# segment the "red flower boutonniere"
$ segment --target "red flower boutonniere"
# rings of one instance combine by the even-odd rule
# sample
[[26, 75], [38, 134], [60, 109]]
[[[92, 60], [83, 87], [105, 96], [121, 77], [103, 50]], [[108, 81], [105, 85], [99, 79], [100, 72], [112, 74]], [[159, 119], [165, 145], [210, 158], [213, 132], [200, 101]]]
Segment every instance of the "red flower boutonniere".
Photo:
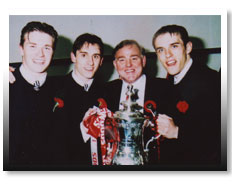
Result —
[[144, 107], [145, 111], [149, 113], [153, 113], [154, 110], [156, 110], [157, 106], [155, 102], [151, 100], [149, 100], [145, 102]]
[[62, 99], [58, 98], [55, 97], [54, 100], [56, 103], [53, 109], [53, 113], [54, 112], [56, 107], [60, 108], [64, 107], [64, 101]]
[[178, 110], [182, 113], [186, 113], [187, 109], [188, 111], [189, 105], [186, 101], [179, 101], [176, 106]]
[[105, 100], [103, 98], [99, 98], [98, 100], [100, 109], [107, 108], [107, 104]]

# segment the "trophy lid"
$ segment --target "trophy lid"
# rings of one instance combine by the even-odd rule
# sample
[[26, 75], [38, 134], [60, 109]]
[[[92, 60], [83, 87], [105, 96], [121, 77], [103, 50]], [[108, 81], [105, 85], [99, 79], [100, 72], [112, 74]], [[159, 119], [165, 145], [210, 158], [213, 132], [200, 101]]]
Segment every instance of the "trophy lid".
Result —
[[137, 89], [133, 89], [133, 86], [131, 85], [129, 85], [126, 94], [126, 100], [120, 103], [122, 106], [123, 104], [123, 109], [119, 110], [120, 111], [115, 112], [114, 117], [116, 118], [128, 120], [137, 119], [144, 119], [144, 117], [142, 113], [138, 110], [141, 110], [143, 107], [138, 104], [137, 104], [136, 100], [138, 99], [138, 94], [137, 96], [138, 91]]

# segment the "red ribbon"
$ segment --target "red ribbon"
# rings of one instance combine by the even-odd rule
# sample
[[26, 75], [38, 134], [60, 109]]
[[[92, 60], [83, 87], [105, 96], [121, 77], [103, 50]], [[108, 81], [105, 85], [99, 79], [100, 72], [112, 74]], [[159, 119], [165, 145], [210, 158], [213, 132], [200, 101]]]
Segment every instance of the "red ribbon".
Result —
[[[107, 165], [111, 164], [114, 155], [117, 149], [117, 145], [119, 140], [119, 134], [117, 129], [116, 122], [113, 117], [113, 113], [109, 110], [107, 109], [107, 105], [104, 99], [98, 99], [100, 105], [98, 106], [102, 109], [97, 108], [97, 111], [92, 114], [90, 112], [90, 114], [83, 122], [84, 126], [89, 129], [88, 130], [88, 134], [95, 138], [100, 138], [101, 147], [102, 161], [103, 165]], [[97, 163], [96, 161], [92, 164]]]

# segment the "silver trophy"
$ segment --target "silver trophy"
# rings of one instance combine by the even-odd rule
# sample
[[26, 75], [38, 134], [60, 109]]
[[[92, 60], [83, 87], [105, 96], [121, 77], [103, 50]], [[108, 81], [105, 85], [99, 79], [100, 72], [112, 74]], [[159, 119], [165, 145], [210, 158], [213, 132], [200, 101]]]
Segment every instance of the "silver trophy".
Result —
[[[137, 89], [133, 89], [130, 85], [126, 94], [127, 96], [127, 100], [121, 103], [123, 105], [123, 109], [119, 110], [120, 111], [115, 112], [114, 117], [117, 124], [117, 128], [119, 132], [120, 140], [118, 144], [117, 150], [113, 158], [112, 163], [114, 165], [143, 165], [147, 162], [148, 158], [148, 144], [144, 148], [144, 141], [143, 137], [144, 129], [148, 123], [142, 112], [138, 111], [144, 108], [136, 103]], [[155, 139], [156, 138], [152, 138], [149, 143]]]

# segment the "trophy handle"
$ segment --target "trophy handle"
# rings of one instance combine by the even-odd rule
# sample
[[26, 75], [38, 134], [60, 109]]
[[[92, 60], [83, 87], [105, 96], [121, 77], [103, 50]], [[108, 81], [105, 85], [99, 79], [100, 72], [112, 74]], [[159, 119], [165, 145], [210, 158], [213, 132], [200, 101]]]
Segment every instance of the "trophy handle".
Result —
[[155, 137], [151, 137], [151, 138], [146, 144], [144, 151], [147, 152], [149, 151], [149, 147], [148, 149], [149, 144], [160, 137], [161, 135], [159, 133], [159, 135]]
[[[146, 100], [144, 107], [146, 112], [151, 113], [152, 115], [152, 119], [155, 121], [156, 120], [158, 116], [158, 112], [156, 110], [156, 103], [154, 101], [150, 100], [148, 100], [147, 102]], [[151, 137], [151, 138], [146, 144], [144, 151], [147, 152], [149, 151], [148, 147], [150, 143], [154, 141], [155, 140], [157, 140], [161, 135], [159, 133], [155, 136]], [[154, 127], [155, 123], [155, 122], [152, 123]]]

